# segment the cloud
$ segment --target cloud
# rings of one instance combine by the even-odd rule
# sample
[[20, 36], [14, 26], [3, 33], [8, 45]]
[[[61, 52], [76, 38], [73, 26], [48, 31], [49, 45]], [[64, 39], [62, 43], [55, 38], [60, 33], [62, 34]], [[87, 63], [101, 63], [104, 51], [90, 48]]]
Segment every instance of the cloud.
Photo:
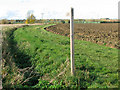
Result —
[[104, 17], [113, 18], [117, 18], [118, 16], [118, 1], [120, 0], [1, 0], [0, 3], [0, 18], [4, 18], [2, 17], [9, 18], [15, 18], [13, 19], [22, 18], [26, 18], [26, 15], [29, 10], [33, 10], [36, 17], [36, 18], [40, 19], [41, 17], [41, 13], [44, 13], [44, 17], [42, 18], [68, 18], [70, 17], [66, 17], [66, 13], [69, 12], [70, 12], [70, 7], [72, 7], [74, 8], [75, 18], [99, 18]]
[[17, 0], [21, 3], [30, 2], [32, 0]]
[[12, 11], [8, 11], [4, 13], [4, 14], [0, 16], [0, 19], [23, 19], [25, 17], [23, 16], [22, 16], [19, 10], [14, 10]]
[[18, 12], [16, 11], [8, 11], [7, 14], [6, 18], [7, 17], [9, 19], [15, 17], [13, 16], [17, 16]]

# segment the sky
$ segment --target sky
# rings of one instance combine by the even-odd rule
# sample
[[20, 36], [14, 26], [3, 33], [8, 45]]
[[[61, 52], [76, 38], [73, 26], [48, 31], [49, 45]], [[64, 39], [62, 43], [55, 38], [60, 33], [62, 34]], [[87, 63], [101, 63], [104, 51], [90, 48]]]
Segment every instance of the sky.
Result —
[[66, 15], [66, 14], [70, 12], [70, 8], [73, 7], [74, 9], [74, 18], [77, 19], [95, 19], [106, 18], [117, 19], [118, 17], [118, 3], [120, 0], [0, 0], [0, 19], [26, 19], [27, 17], [27, 12], [29, 11], [33, 11], [33, 13], [37, 20], [38, 19], [42, 19], [40, 18], [47, 19], [68, 19], [71, 17]]

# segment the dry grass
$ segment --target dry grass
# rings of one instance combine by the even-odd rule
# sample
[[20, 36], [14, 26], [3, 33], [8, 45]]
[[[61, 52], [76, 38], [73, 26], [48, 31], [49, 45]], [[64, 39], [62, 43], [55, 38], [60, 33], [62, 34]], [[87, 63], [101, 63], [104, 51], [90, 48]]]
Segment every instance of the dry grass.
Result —
[[[2, 78], [3, 88], [13, 88], [17, 86], [19, 86], [19, 87], [23, 85], [24, 83], [28, 82], [31, 78], [35, 76], [36, 74], [33, 70], [33, 66], [31, 67], [27, 67], [22, 69], [16, 66], [14, 55], [14, 54], [11, 53], [9, 45], [10, 44], [9, 41], [9, 37], [10, 31], [11, 33], [13, 29], [18, 28], [23, 26], [9, 26], [11, 27], [6, 26], [8, 27], [3, 27], [2, 30], [3, 35], [2, 50]], [[26, 73], [28, 73], [30, 74], [26, 77], [24, 77]]]

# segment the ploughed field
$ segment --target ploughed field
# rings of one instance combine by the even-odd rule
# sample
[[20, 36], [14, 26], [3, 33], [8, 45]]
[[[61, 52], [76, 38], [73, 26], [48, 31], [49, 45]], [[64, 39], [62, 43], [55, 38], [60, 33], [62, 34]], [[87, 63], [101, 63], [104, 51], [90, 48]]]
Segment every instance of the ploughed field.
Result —
[[[109, 23], [97, 24], [93, 24], [89, 23], [91, 24], [74, 24], [74, 38], [76, 39], [88, 41], [96, 43], [101, 45], [105, 45], [110, 47], [113, 48], [117, 48], [119, 47], [118, 42], [118, 24], [116, 23]], [[46, 31], [54, 32], [54, 33], [66, 36], [68, 36], [69, 38], [70, 34], [70, 25], [68, 24], [56, 24], [58, 25], [51, 26], [45, 29], [48, 30]]]

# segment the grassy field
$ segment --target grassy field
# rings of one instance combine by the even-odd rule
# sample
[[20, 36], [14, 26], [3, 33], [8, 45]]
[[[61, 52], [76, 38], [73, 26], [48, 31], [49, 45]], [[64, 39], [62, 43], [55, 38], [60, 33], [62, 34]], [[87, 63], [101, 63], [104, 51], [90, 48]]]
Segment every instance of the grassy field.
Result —
[[[78, 40], [75, 40], [75, 75], [73, 78], [70, 74], [70, 44], [69, 37], [62, 36], [60, 35], [54, 34], [43, 29], [51, 25], [40, 25], [38, 26], [30, 26], [19, 28], [18, 29], [13, 31], [13, 33], [9, 34], [10, 47], [10, 51], [13, 56], [15, 64], [19, 69], [24, 69], [31, 66], [32, 70], [24, 74], [24, 78], [26, 78], [30, 76], [33, 76], [29, 80], [24, 83], [23, 83], [21, 87], [25, 87], [44, 88], [62, 88], [67, 87], [74, 88], [78, 87], [83, 88], [117, 88], [118, 86], [118, 49], [112, 48], [107, 47], [103, 45], [100, 45], [90, 42]], [[31, 73], [34, 72], [36, 73]]]

